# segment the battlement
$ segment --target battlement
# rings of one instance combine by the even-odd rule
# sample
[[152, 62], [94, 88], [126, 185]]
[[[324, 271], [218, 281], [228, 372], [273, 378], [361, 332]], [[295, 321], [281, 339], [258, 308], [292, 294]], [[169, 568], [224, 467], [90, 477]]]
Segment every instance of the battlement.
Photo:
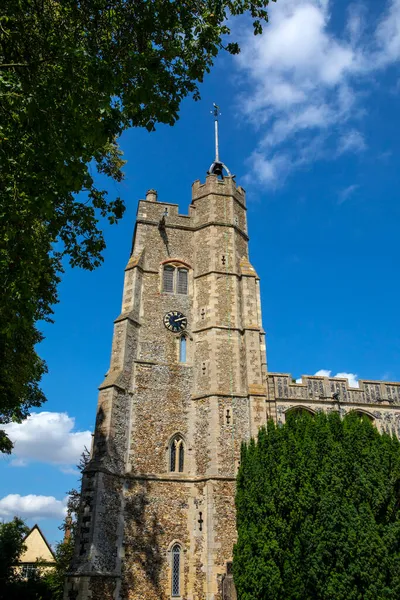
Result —
[[391, 405], [400, 406], [400, 382], [391, 382], [371, 380], [359, 380], [359, 388], [351, 387], [347, 379], [319, 376], [302, 376], [302, 383], [294, 381], [290, 374], [276, 373], [268, 373], [269, 394], [277, 401], [295, 401], [302, 402], [306, 401], [327, 402], [335, 402], [353, 404]]
[[235, 180], [232, 176], [220, 179], [215, 175], [207, 175], [205, 183], [201, 183], [200, 180], [196, 180], [192, 185], [192, 202], [210, 194], [225, 195], [233, 196], [244, 208], [246, 201], [245, 191], [241, 186], [237, 186]]
[[167, 225], [180, 225], [186, 227], [191, 225], [191, 218], [195, 209], [191, 205], [189, 208], [189, 215], [179, 213], [179, 205], [175, 203], [165, 202], [161, 202], [157, 200], [157, 196], [152, 196], [148, 193], [145, 199], [139, 200], [137, 214], [137, 220], [150, 222], [152, 223], [159, 222], [164, 217]]

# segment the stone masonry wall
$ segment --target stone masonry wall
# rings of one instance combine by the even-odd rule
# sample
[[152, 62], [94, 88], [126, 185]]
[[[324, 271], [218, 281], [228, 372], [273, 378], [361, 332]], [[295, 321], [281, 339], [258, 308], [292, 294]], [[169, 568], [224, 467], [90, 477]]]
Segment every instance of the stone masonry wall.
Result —
[[295, 382], [289, 374], [275, 373], [269, 373], [268, 378], [269, 399], [275, 401], [278, 422], [284, 422], [287, 410], [306, 409], [311, 412], [339, 410], [342, 415], [353, 410], [368, 416], [380, 430], [400, 437], [400, 383], [378, 381], [360, 380], [358, 389], [350, 387], [347, 379], [312, 376], [303, 376], [301, 382]]
[[[171, 549], [177, 542], [182, 549], [181, 600], [222, 600], [222, 582], [232, 555], [232, 547], [235, 537], [234, 486], [242, 440], [248, 440], [259, 402], [266, 401], [267, 391], [262, 370], [265, 364], [259, 306], [257, 275], [248, 261], [245, 193], [230, 177], [221, 180], [209, 175], [204, 184], [194, 182], [189, 215], [179, 215], [177, 205], [157, 201], [156, 192], [149, 192], [145, 200], [139, 202], [133, 248], [126, 270], [121, 315], [116, 319], [110, 368], [100, 392], [93, 457], [84, 481], [91, 482], [85, 494], [90, 506], [82, 511], [81, 528], [85, 552], [76, 556], [75, 570], [68, 583], [68, 593], [77, 588], [77, 600], [87, 600], [101, 594], [114, 600], [165, 600], [171, 597]], [[188, 268], [188, 294], [165, 293], [162, 286], [164, 264]], [[179, 363], [180, 334], [169, 331], [163, 325], [164, 315], [170, 311], [180, 311], [189, 319], [186, 332], [187, 356], [185, 363]], [[183, 472], [170, 472], [170, 441], [179, 434], [184, 441], [185, 459]]]

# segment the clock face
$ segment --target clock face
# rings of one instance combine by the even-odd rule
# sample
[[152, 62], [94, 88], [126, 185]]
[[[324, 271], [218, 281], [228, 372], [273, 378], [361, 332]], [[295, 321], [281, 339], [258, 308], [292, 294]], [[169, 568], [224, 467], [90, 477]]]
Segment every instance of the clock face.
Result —
[[180, 312], [176, 311], [171, 311], [166, 313], [163, 320], [165, 327], [169, 330], [173, 332], [177, 332], [185, 330], [187, 326], [187, 317]]

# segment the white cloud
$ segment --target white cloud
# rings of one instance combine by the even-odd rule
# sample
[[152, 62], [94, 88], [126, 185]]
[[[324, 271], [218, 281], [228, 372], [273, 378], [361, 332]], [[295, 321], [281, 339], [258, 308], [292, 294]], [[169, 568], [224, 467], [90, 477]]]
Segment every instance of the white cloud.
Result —
[[360, 186], [357, 184], [352, 184], [339, 192], [338, 204], [342, 204], [352, 195], [358, 190]]
[[[278, 154], [268, 159], [260, 152], [254, 152], [249, 161], [253, 166], [253, 171], [257, 173], [257, 178], [261, 183], [265, 183], [273, 185], [278, 184], [279, 181], [286, 176], [286, 174], [290, 168], [290, 162], [289, 158]], [[250, 176], [247, 176], [244, 181], [249, 181]]]
[[338, 142], [338, 149], [337, 151], [339, 155], [348, 152], [358, 152], [362, 151], [366, 149], [366, 145], [365, 140], [362, 134], [358, 130], [352, 129], [343, 134], [340, 138]]
[[[332, 371], [325, 369], [320, 369], [313, 375], [315, 376], [339, 378], [344, 379], [342, 378], [348, 379], [349, 387], [359, 387], [358, 376], [357, 374], [344, 372], [337, 373], [336, 375], [332, 376]], [[302, 378], [296, 379], [296, 383], [302, 383]]]
[[400, 59], [400, 0], [391, 0], [388, 4], [388, 9], [379, 24], [376, 33], [376, 40], [378, 48], [375, 54], [375, 58], [379, 67], [386, 66]]
[[[376, 72], [400, 59], [400, 0], [384, 0], [383, 15], [374, 32], [366, 31], [367, 16], [364, 6], [355, 4], [349, 6], [346, 25], [341, 33], [332, 30], [331, 21], [332, 0], [285, 0], [270, 7], [270, 21], [262, 36], [255, 36], [247, 29], [241, 40], [242, 51], [236, 61], [240, 81], [245, 91], [240, 98], [240, 112], [257, 127], [259, 142], [252, 156], [249, 178], [274, 185], [294, 169], [317, 158], [336, 157], [346, 152], [361, 152], [367, 145], [359, 126], [364, 115], [365, 89], [362, 88]], [[299, 149], [307, 146], [323, 134], [325, 143], [320, 145], [319, 152], [310, 153], [299, 160]]]
[[349, 386], [352, 387], [359, 387], [358, 376], [358, 375], [353, 373], [341, 372], [342, 373], [338, 373], [333, 377], [338, 378], [343, 378], [348, 379]]
[[66, 413], [50, 412], [45, 412], [34, 413], [21, 423], [12, 423], [2, 426], [14, 444], [11, 465], [21, 467], [33, 462], [40, 462], [68, 466], [77, 464], [85, 446], [90, 449], [91, 441], [91, 431], [74, 432], [75, 420]]
[[18, 516], [22, 518], [38, 519], [45, 518], [63, 519], [67, 511], [66, 507], [67, 499], [59, 500], [52, 496], [46, 496], [30, 494], [25, 496], [17, 494], [9, 494], [0, 500], [0, 516], [6, 520]]
[[331, 375], [331, 371], [329, 370], [322, 369], [318, 371], [313, 375], [317, 376], [330, 377]]

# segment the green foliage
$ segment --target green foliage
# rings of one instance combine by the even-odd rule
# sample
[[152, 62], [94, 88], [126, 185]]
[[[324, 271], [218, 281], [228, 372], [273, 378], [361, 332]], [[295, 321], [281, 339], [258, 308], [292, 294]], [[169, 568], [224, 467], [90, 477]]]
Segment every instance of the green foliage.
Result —
[[16, 577], [15, 580], [2, 591], [0, 591], [0, 600], [55, 600], [52, 590], [49, 585], [46, 578], [39, 574], [36, 574], [26, 579], [20, 577]]
[[[108, 199], [106, 190], [96, 187], [94, 171], [121, 182], [123, 162], [117, 139], [127, 127], [145, 127], [151, 132], [157, 123], [175, 124], [180, 104], [187, 94], [199, 99], [198, 84], [209, 70], [229, 33], [227, 17], [249, 13], [256, 33], [260, 33], [267, 16], [268, 0], [81, 0], [6, 0], [0, 7], [0, 277], [2, 288], [0, 299], [0, 424], [25, 418], [31, 407], [40, 406], [45, 398], [38, 384], [47, 367], [34, 350], [42, 338], [36, 324], [39, 320], [51, 321], [51, 306], [56, 302], [63, 255], [68, 257], [71, 265], [91, 270], [101, 263], [105, 243], [98, 217], [105, 217], [114, 224], [123, 216], [125, 206], [121, 198]], [[0, 451], [11, 452], [12, 444], [0, 431]], [[229, 41], [224, 49], [233, 54], [239, 51], [237, 43]]]
[[24, 579], [18, 569], [14, 569], [19, 557], [25, 549], [24, 540], [25, 536], [29, 533], [29, 529], [21, 519], [15, 517], [12, 521], [5, 523], [0, 523], [0, 600], [56, 600], [53, 596], [52, 590], [46, 579], [40, 576], [40, 565], [38, 562], [38, 573], [28, 579]]
[[238, 540], [234, 550], [234, 577], [239, 600], [371, 600], [396, 599], [400, 597], [400, 445], [397, 439], [378, 432], [368, 420], [351, 413], [343, 419], [336, 412], [314, 416], [291, 414], [282, 428], [278, 428], [271, 422], [259, 432], [257, 443], [253, 441], [243, 446], [236, 495]]
[[15, 572], [14, 567], [21, 552], [25, 549], [23, 540], [29, 530], [21, 519], [15, 517], [12, 522], [0, 523], [0, 594], [15, 578]]
[[46, 583], [52, 594], [52, 600], [62, 600], [63, 598], [65, 579], [66, 574], [69, 570], [73, 555], [74, 545], [73, 538], [69, 538], [69, 539], [58, 544], [55, 552], [56, 558], [56, 566], [45, 577]]

